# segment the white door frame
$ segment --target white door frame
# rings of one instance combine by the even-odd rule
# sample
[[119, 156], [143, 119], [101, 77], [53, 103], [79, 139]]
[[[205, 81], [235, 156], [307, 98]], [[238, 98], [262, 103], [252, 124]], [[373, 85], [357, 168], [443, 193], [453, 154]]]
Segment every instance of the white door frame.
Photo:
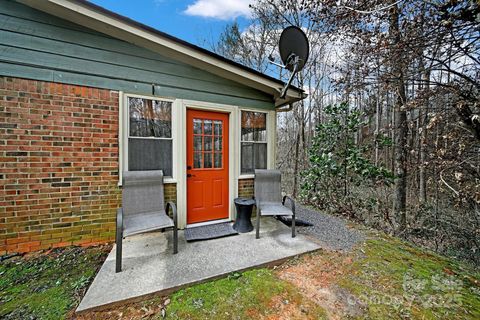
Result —
[[[127, 96], [133, 96], [154, 99], [163, 99], [173, 102], [172, 111], [172, 137], [173, 141], [172, 152], [172, 177], [165, 178], [164, 183], [176, 183], [178, 227], [182, 229], [187, 226], [187, 190], [186, 173], [187, 157], [186, 142], [187, 108], [216, 112], [229, 113], [229, 216], [225, 221], [234, 220], [235, 212], [233, 200], [238, 196], [238, 180], [243, 179], [252, 179], [253, 175], [241, 175], [240, 170], [240, 144], [241, 114], [242, 110], [267, 113], [267, 140], [268, 144], [267, 161], [267, 169], [275, 169], [275, 149], [276, 111], [252, 108], [190, 100], [178, 99], [171, 97], [166, 97], [130, 94], [120, 91], [119, 100], [119, 176], [118, 186], [122, 185], [122, 172], [128, 169], [128, 105], [126, 101]], [[201, 224], [217, 223], [222, 220], [215, 220]]]
[[[182, 147], [177, 148], [178, 155], [177, 180], [177, 200], [178, 222], [179, 229], [187, 227], [187, 180], [186, 176], [187, 156], [187, 109], [192, 109], [216, 112], [229, 113], [229, 130], [228, 134], [229, 144], [228, 156], [229, 166], [228, 174], [229, 196], [229, 210], [227, 222], [234, 219], [234, 199], [238, 194], [238, 178], [237, 174], [239, 166], [238, 153], [239, 148], [238, 119], [240, 110], [237, 106], [218, 104], [189, 100], [178, 99], [176, 107], [180, 110], [179, 119], [181, 122], [178, 127], [177, 138], [178, 136], [177, 144]], [[218, 220], [214, 220], [212, 223], [218, 222]]]

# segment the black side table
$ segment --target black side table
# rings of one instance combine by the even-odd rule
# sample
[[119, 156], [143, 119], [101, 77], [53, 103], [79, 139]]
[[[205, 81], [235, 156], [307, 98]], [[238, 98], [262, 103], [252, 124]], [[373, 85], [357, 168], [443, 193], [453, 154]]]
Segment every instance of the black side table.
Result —
[[235, 223], [233, 224], [233, 228], [240, 233], [244, 233], [252, 231], [254, 227], [251, 222], [251, 218], [253, 206], [256, 203], [254, 199], [242, 198], [235, 198], [234, 201], [236, 209], [237, 214]]

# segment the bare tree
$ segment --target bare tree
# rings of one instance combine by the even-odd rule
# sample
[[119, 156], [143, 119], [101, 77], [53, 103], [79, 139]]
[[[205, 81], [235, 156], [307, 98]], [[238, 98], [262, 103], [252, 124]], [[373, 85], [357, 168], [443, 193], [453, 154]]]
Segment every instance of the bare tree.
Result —
[[[393, 232], [440, 251], [457, 250], [469, 258], [468, 252], [480, 252], [480, 211], [480, 87], [480, 42], [479, 3], [474, 1], [439, 0], [427, 1], [405, 0], [362, 0], [304, 0], [296, 1], [274, 0], [257, 0], [252, 5], [253, 18], [251, 26], [243, 30], [234, 25], [227, 28], [214, 49], [230, 58], [282, 79], [289, 75], [267, 62], [267, 56], [278, 58], [276, 46], [281, 30], [288, 25], [300, 26], [306, 33], [311, 43], [311, 55], [308, 63], [294, 84], [305, 89], [310, 97], [295, 105], [292, 112], [278, 114], [278, 167], [283, 170], [287, 189], [297, 196], [301, 196], [303, 179], [300, 174], [310, 167], [312, 142], [315, 138], [315, 127], [331, 120], [324, 111], [327, 106], [346, 102], [349, 106], [348, 112], [359, 112], [361, 122], [347, 139], [354, 138], [357, 150], [368, 156], [376, 166], [391, 168], [395, 173], [395, 185], [366, 185], [358, 188], [348, 175], [352, 168], [343, 168], [340, 178], [342, 198], [330, 200], [343, 208], [354, 208], [357, 212], [351, 216], [373, 226]], [[471, 259], [480, 262], [478, 254]]]

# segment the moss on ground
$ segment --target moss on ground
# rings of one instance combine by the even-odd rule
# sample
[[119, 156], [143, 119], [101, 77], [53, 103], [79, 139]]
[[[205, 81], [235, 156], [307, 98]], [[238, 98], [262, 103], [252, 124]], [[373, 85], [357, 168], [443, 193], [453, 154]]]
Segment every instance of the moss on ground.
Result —
[[0, 263], [0, 318], [5, 319], [64, 319], [74, 306], [76, 306], [83, 295], [86, 287], [92, 280], [98, 269], [105, 259], [108, 252], [108, 247], [95, 247], [87, 249], [74, 247], [63, 249], [56, 249], [46, 254], [37, 254], [24, 257], [17, 257], [9, 259]]
[[343, 278], [338, 280], [339, 284], [351, 292], [362, 306], [365, 312], [361, 318], [374, 319], [401, 318], [428, 319], [480, 319], [480, 276], [478, 272], [460, 263], [385, 235], [377, 235], [368, 241], [354, 253], [353, 263], [346, 267]]
[[312, 302], [302, 297], [297, 288], [286, 282], [279, 279], [268, 269], [259, 269], [241, 273], [235, 273], [226, 278], [194, 286], [175, 293], [171, 298], [171, 302], [167, 308], [168, 319], [276, 319], [280, 317], [286, 319], [321, 319], [326, 317], [323, 310]]
[[[193, 286], [179, 291], [168, 297], [156, 297], [114, 308], [80, 315], [77, 319], [162, 319], [164, 310], [168, 319], [324, 319], [328, 317], [336, 319], [350, 318], [357, 319], [480, 319], [480, 274], [471, 267], [385, 235], [372, 233], [364, 243], [348, 253], [332, 252], [321, 250], [290, 261], [274, 271], [266, 268], [231, 274], [225, 278]], [[54, 250], [48, 254], [14, 258], [0, 263], [0, 319], [62, 319], [70, 316], [105, 257], [109, 247], [97, 248], [71, 248]]]

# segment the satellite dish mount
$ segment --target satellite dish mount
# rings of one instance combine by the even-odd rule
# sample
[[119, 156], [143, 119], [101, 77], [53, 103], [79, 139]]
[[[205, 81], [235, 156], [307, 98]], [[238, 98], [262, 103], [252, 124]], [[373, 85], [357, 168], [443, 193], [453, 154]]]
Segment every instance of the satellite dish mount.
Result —
[[273, 58], [269, 57], [269, 60], [276, 65], [289, 70], [291, 74], [288, 81], [281, 91], [280, 98], [284, 98], [288, 89], [296, 74], [303, 69], [304, 66], [308, 59], [309, 53], [309, 45], [308, 40], [304, 32], [300, 28], [293, 26], [289, 26], [282, 31], [279, 43], [279, 50], [283, 65], [278, 64], [273, 62]]
[[288, 89], [288, 88], [293, 80], [294, 77], [299, 70], [299, 65], [300, 59], [296, 54], [292, 53], [287, 60], [287, 63], [285, 64], [285, 68], [291, 71], [291, 74], [288, 81], [283, 88], [281, 92], [280, 98], [284, 98]]

